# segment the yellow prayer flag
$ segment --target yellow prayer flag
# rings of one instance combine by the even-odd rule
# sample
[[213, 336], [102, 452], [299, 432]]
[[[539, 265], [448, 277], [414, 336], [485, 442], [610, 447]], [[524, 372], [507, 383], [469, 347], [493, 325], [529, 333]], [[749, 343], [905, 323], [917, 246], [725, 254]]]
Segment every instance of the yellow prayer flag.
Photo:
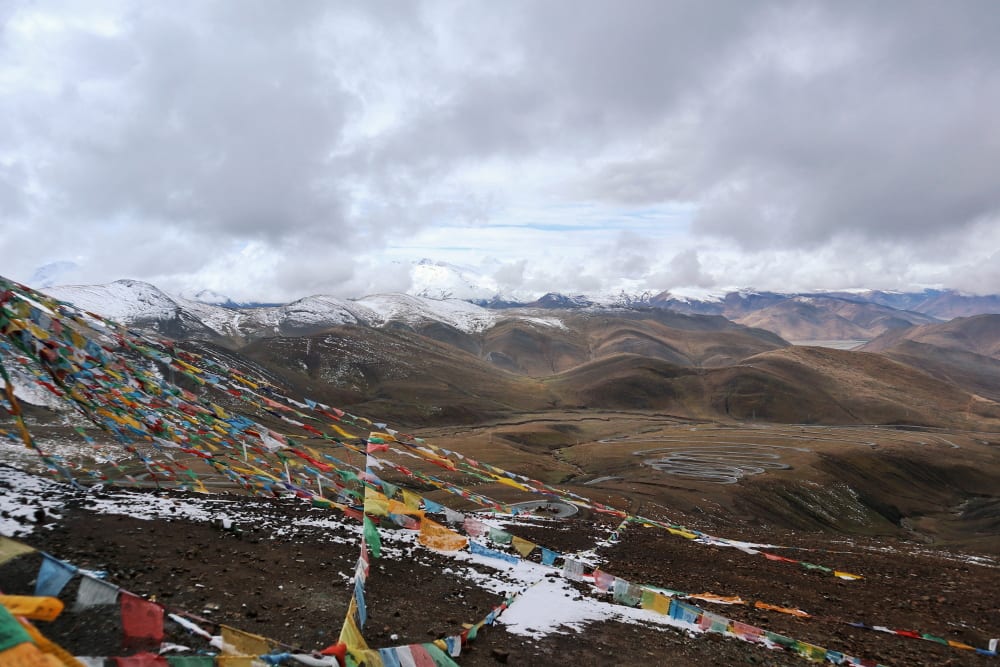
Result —
[[262, 661], [256, 659], [252, 656], [230, 655], [219, 655], [215, 657], [218, 667], [263, 667]]
[[503, 476], [499, 476], [495, 478], [497, 482], [523, 491], [531, 491], [532, 489], [516, 481]]
[[404, 502], [400, 502], [395, 500], [389, 499], [388, 502], [388, 513], [393, 514], [398, 514], [414, 516], [423, 516], [423, 511], [418, 509], [414, 509]]
[[31, 643], [25, 642], [0, 652], [0, 665], [7, 667], [63, 667], [62, 663], [54, 656], [44, 654], [38, 647]]
[[363, 651], [370, 650], [357, 624], [357, 607], [356, 602], [352, 596], [350, 601], [344, 624], [339, 637], [339, 642], [345, 644], [352, 653], [356, 650]]
[[672, 535], [683, 537], [687, 539], [696, 539], [697, 535], [689, 531], [682, 530], [668, 527], [667, 529]]
[[802, 610], [793, 608], [788, 608], [762, 602], [763, 601], [755, 601], [754, 607], [758, 609], [773, 611], [790, 615], [802, 618], [809, 618], [810, 614]]
[[355, 436], [349, 433], [335, 424], [331, 424], [327, 427], [332, 430], [339, 435], [346, 438], [351, 439], [355, 438]]
[[411, 509], [415, 510], [419, 509], [422, 499], [420, 495], [407, 489], [402, 489], [403, 501], [405, 505]]
[[644, 589], [641, 598], [641, 606], [643, 609], [652, 610], [658, 613], [665, 615], [669, 614], [670, 602], [670, 598], [654, 591]]
[[[82, 663], [75, 658], [72, 654], [54, 642], [43, 636], [39, 630], [29, 622], [22, 620], [21, 625], [31, 638], [35, 645], [45, 656], [46, 664], [50, 665], [54, 664], [58, 667], [85, 667]], [[6, 662], [0, 662], [4, 667], [8, 667]]]
[[57, 618], [63, 610], [65, 604], [57, 598], [53, 597], [27, 596], [21, 595], [0, 595], [0, 604], [8, 610], [12, 615], [25, 617], [32, 620], [38, 620], [51, 621]]
[[468, 540], [463, 536], [425, 517], [421, 522], [420, 531], [418, 536], [418, 540], [421, 544], [430, 548], [442, 551], [456, 551], [463, 548], [468, 544]]
[[538, 546], [534, 543], [519, 537], [513, 535], [512, 541], [512, 545], [517, 552], [523, 557], [526, 557]]
[[840, 571], [834, 571], [834, 575], [839, 578], [847, 580], [856, 580], [864, 578], [860, 575], [858, 575]]
[[384, 667], [384, 663], [378, 650], [368, 649], [363, 650], [349, 649], [349, 653], [356, 664], [366, 667]]
[[223, 652], [230, 655], [247, 656], [258, 656], [268, 654], [271, 650], [271, 642], [264, 637], [233, 628], [225, 625], [220, 625], [221, 634], [223, 642]]
[[33, 548], [14, 540], [0, 536], [0, 565], [19, 556], [36, 551]]
[[696, 599], [708, 602], [713, 602], [723, 604], [745, 604], [745, 602], [740, 596], [724, 596], [706, 592], [705, 593], [689, 595], [688, 598]]
[[364, 498], [364, 513], [376, 516], [387, 516], [389, 508], [389, 499], [383, 494], [366, 486]]

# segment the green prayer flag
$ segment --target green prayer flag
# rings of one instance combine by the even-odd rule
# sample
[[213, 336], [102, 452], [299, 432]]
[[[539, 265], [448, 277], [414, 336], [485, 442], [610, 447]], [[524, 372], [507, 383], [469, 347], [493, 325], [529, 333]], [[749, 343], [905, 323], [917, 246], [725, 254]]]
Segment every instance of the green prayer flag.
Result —
[[215, 663], [215, 656], [210, 656], [185, 655], [183, 656], [166, 656], [169, 667], [214, 667]]
[[436, 645], [432, 643], [426, 643], [421, 645], [434, 661], [435, 667], [460, 667], [447, 653], [443, 651]]
[[8, 649], [23, 643], [32, 641], [26, 630], [20, 624], [16, 619], [4, 606], [0, 605], [0, 652], [4, 651]]
[[376, 558], [380, 558], [381, 544], [378, 529], [366, 515], [363, 520], [363, 533], [370, 552]]

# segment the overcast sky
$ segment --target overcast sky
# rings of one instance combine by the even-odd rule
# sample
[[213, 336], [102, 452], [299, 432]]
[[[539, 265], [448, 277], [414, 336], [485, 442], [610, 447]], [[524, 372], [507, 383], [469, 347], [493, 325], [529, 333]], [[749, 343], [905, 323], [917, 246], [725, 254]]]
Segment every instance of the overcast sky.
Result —
[[0, 1], [0, 273], [15, 279], [83, 283], [138, 277], [175, 292], [209, 288], [239, 299], [281, 300], [316, 293], [350, 296], [411, 289], [411, 262], [424, 257], [470, 267], [510, 292], [527, 293], [750, 286], [783, 290], [950, 287], [977, 293], [1000, 293], [1000, 3], [948, 1], [630, 2], [261, 2], [257, 1], [77, 2]]

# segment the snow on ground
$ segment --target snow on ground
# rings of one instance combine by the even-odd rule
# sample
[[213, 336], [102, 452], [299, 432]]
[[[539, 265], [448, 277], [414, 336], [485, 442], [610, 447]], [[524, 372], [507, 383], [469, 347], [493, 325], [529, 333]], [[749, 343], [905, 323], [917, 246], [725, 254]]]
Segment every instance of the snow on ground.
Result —
[[33, 531], [33, 525], [23, 523], [24, 520], [33, 520], [37, 511], [42, 508], [47, 514], [54, 514], [64, 503], [63, 495], [68, 487], [37, 476], [4, 466], [0, 466], [0, 534], [11, 537], [29, 534]]
[[[123, 515], [145, 520], [160, 519], [206, 522], [215, 521], [224, 526], [236, 527], [253, 524], [278, 537], [308, 529], [321, 532], [325, 539], [341, 543], [356, 543], [361, 533], [361, 526], [342, 521], [338, 516], [324, 510], [316, 510], [316, 516], [298, 520], [291, 525], [277, 513], [269, 517], [267, 506], [214, 496], [179, 498], [167, 494], [139, 493], [109, 489], [95, 489], [85, 492], [10, 467], [0, 466], [0, 534], [17, 537], [45, 527], [32, 522], [37, 511], [43, 508], [50, 518], [58, 518], [58, 511], [70, 497], [84, 498], [89, 510], [102, 514]], [[589, 623], [610, 620], [630, 623], [672, 626], [698, 633], [696, 627], [654, 612], [610, 603], [610, 596], [591, 588], [590, 595], [581, 592], [555, 568], [524, 560], [512, 563], [466, 551], [435, 553], [453, 559], [456, 564], [443, 570], [441, 574], [462, 579], [489, 592], [504, 595], [518, 592], [518, 596], [498, 620], [512, 633], [527, 637], [540, 638], [553, 633], [579, 632]], [[417, 530], [381, 530], [383, 559], [412, 558], [424, 561], [429, 551], [417, 546]], [[524, 520], [514, 517], [499, 517], [486, 522], [497, 525], [512, 525]], [[592, 562], [599, 560], [592, 551], [574, 556]], [[301, 502], [293, 498], [281, 502]]]
[[517, 319], [533, 324], [550, 328], [567, 329], [565, 323], [560, 319], [553, 317], [540, 317], [516, 316]]

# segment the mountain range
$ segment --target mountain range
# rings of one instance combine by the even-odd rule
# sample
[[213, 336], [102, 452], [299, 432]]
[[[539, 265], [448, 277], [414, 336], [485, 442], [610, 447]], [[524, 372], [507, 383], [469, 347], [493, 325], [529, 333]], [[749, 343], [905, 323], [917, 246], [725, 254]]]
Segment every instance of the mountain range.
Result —
[[[1000, 419], [1000, 315], [980, 315], [943, 322], [929, 314], [885, 305], [886, 293], [823, 295], [784, 295], [746, 290], [700, 300], [659, 295], [606, 306], [585, 298], [552, 294], [525, 304], [509, 303], [491, 308], [461, 300], [388, 293], [351, 300], [319, 295], [276, 306], [227, 307], [169, 295], [146, 283], [124, 280], [104, 285], [48, 288], [52, 296], [132, 326], [184, 341], [195, 350], [232, 355], [237, 361], [270, 371], [301, 392], [407, 423], [471, 423], [514, 412], [588, 408], [654, 410], [688, 418], [759, 420], [798, 423], [910, 423], [951, 426]], [[936, 309], [986, 307], [990, 299], [951, 293], [916, 298], [899, 295], [898, 303]], [[866, 345], [858, 351], [791, 345], [788, 340], [844, 340]]]

